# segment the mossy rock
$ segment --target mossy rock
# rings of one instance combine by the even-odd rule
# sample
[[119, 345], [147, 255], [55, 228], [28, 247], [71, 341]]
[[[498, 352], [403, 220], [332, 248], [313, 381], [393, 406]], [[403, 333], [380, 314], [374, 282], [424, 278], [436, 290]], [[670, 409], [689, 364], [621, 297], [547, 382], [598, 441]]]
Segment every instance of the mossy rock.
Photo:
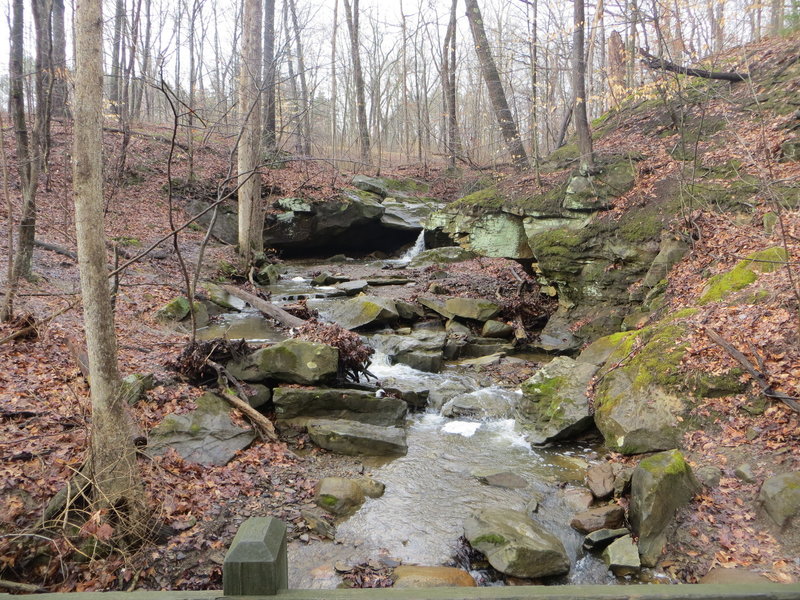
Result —
[[715, 275], [709, 279], [699, 299], [701, 305], [723, 300], [735, 292], [743, 289], [757, 280], [760, 273], [769, 273], [778, 269], [789, 259], [785, 249], [781, 247], [774, 247], [749, 254], [747, 258], [739, 262], [729, 271]]
[[621, 159], [603, 167], [599, 174], [586, 176], [579, 174], [573, 175], [568, 184], [564, 200], [564, 207], [571, 210], [584, 211], [593, 211], [600, 210], [610, 207], [614, 198], [624, 195], [634, 186], [636, 171], [630, 159]]
[[155, 321], [164, 322], [179, 322], [188, 316], [191, 309], [190, 301], [185, 297], [176, 297], [161, 308], [154, 314]]

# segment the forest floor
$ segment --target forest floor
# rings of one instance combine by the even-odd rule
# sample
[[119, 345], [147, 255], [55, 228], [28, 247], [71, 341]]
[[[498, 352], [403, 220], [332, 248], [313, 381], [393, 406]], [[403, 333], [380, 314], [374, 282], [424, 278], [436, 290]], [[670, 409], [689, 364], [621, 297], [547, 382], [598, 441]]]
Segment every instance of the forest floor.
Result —
[[[320, 475], [361, 473], [361, 463], [311, 448], [302, 433], [281, 444], [257, 441], [225, 467], [199, 467], [173, 453], [139, 460], [150, 504], [165, 528], [161, 541], [152, 540], [133, 552], [91, 555], [82, 544], [91, 530], [36, 532], [33, 528], [47, 503], [81, 466], [86, 454], [91, 411], [88, 386], [68, 346], [82, 346], [83, 329], [80, 308], [71, 308], [50, 321], [47, 317], [77, 302], [79, 290], [77, 262], [66, 256], [37, 248], [34, 258], [34, 279], [22, 282], [16, 302], [16, 313], [37, 319], [36, 336], [0, 344], [0, 579], [22, 581], [50, 592], [125, 589], [219, 589], [223, 555], [240, 522], [251, 515], [268, 513], [290, 522], [294, 538], [305, 534], [299, 509], [311, 504], [314, 486]], [[696, 582], [713, 566], [748, 568], [779, 582], [800, 580], [800, 547], [796, 530], [778, 531], [755, 506], [760, 481], [773, 473], [800, 469], [800, 419], [784, 404], [765, 402], [754, 385], [749, 393], [702, 400], [693, 412], [714, 426], [688, 434], [684, 442], [692, 465], [715, 465], [723, 469], [720, 485], [701, 494], [678, 516], [678, 531], [661, 566], [675, 581]], [[800, 397], [800, 310], [798, 306], [800, 212], [780, 209], [780, 225], [767, 232], [763, 217], [777, 209], [766, 192], [753, 198], [748, 212], [731, 214], [698, 205], [682, 215], [695, 231], [693, 251], [669, 274], [668, 311], [695, 305], [709, 275], [727, 270], [752, 251], [778, 245], [786, 247], [793, 262], [758, 280], [766, 295], [761, 303], [714, 303], [704, 306], [689, 319], [694, 329], [684, 371], [725, 372], [739, 365], [704, 333], [713, 328], [758, 363], [774, 389]], [[183, 293], [183, 276], [171, 238], [160, 243], [158, 253], [131, 264], [121, 279], [115, 308], [121, 374], [153, 372], [159, 384], [133, 409], [134, 419], [146, 432], [170, 412], [189, 412], [203, 391], [182, 381], [164, 366], [184, 347], [188, 337], [158, 326], [152, 314], [167, 301]], [[164, 190], [168, 144], [147, 134], [132, 137], [122, 184], [106, 188], [106, 235], [129, 252], [136, 252], [165, 237], [187, 218], [180, 203], [170, 207]], [[746, 116], [732, 101], [709, 99], [705, 110], [730, 124], [723, 133], [730, 141], [703, 149], [704, 162], [723, 165], [734, 159], [761, 180], [800, 181], [800, 163], [770, 161], [792, 115]], [[647, 114], [641, 113], [598, 140], [598, 152], [642, 152], [636, 186], [607, 213], [614, 219], [632, 203], [647, 202], [657, 190], [657, 181], [687, 166], [669, 154], [676, 140], [641, 133]], [[48, 175], [38, 190], [37, 239], [76, 251], [69, 160], [70, 131], [56, 125]], [[265, 184], [279, 186], [283, 193], [325, 199], [348, 179], [317, 163], [299, 162], [264, 175]], [[229, 169], [227, 150], [210, 145], [197, 147], [193, 166], [202, 181], [219, 181]], [[397, 171], [400, 176], [425, 176], [441, 199], [455, 199], [461, 185], [434, 170], [411, 167]], [[207, 277], [223, 276], [218, 265], [237, 263], [233, 247], [212, 243], [205, 253], [204, 267]], [[196, 258], [204, 233], [191, 227], [180, 232], [178, 247], [189, 264]], [[110, 173], [119, 154], [120, 136], [107, 133], [105, 150]], [[781, 50], [765, 44], [752, 50], [757, 59], [766, 61]], [[19, 214], [18, 186], [14, 170], [10, 172], [14, 220]], [[185, 154], [178, 154], [172, 176], [187, 176], [188, 163]], [[507, 176], [503, 186], [534, 186], [531, 177]], [[745, 482], [733, 473], [744, 462], [752, 466], [753, 482]], [[464, 268], [485, 272], [498, 266], [497, 261], [474, 262]], [[5, 149], [8, 165], [16, 164], [14, 146], [7, 136]], [[0, 229], [7, 230], [10, 216], [5, 206], [0, 209]], [[567, 176], [564, 170], [545, 175], [546, 184]], [[13, 323], [0, 325], [0, 340], [15, 330]], [[5, 236], [0, 243], [4, 257], [10, 253]]]

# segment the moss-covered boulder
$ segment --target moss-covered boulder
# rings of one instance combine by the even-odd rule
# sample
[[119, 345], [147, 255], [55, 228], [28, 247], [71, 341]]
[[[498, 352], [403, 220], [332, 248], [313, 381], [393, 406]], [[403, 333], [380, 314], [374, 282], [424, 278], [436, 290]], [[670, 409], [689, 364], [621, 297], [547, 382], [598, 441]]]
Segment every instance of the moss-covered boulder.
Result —
[[351, 514], [357, 510], [365, 502], [365, 495], [363, 489], [355, 480], [339, 477], [327, 477], [320, 480], [315, 489], [314, 501], [322, 509], [336, 516], [343, 516]]
[[729, 271], [715, 275], [709, 279], [699, 299], [700, 305], [725, 299], [733, 293], [745, 288], [757, 280], [760, 273], [770, 273], [781, 267], [788, 259], [786, 251], [783, 247], [773, 247], [750, 254], [743, 260], [739, 262]]
[[640, 461], [633, 473], [629, 518], [634, 531], [639, 537], [639, 552], [644, 566], [655, 566], [667, 539], [666, 529], [671, 522], [677, 510], [688, 502], [701, 488], [690, 467], [678, 450], [671, 450], [647, 457]]
[[582, 433], [592, 425], [593, 419], [586, 394], [587, 385], [598, 368], [594, 365], [587, 363], [579, 363], [568, 357], [556, 357], [521, 385], [523, 395], [518, 405], [518, 420], [523, 426], [528, 441], [535, 445], [573, 438]]
[[427, 184], [420, 181], [408, 178], [399, 179], [384, 177], [372, 177], [360, 174], [353, 177], [352, 184], [360, 190], [373, 193], [384, 198], [408, 198], [417, 195], [427, 193], [431, 187]]
[[616, 335], [601, 343], [616, 347], [609, 355], [599, 373], [601, 378], [595, 392], [595, 422], [609, 448], [625, 454], [634, 454], [676, 448], [680, 445], [682, 430], [682, 417], [687, 409], [680, 364], [687, 347], [688, 328], [677, 314], [671, 319], [641, 330]]
[[149, 432], [149, 451], [155, 454], [161, 454], [172, 446], [185, 460], [206, 465], [223, 466], [233, 459], [237, 452], [249, 446], [256, 437], [252, 429], [239, 427], [233, 424], [230, 417], [230, 406], [222, 399], [209, 392], [196, 400], [196, 409], [179, 415], [173, 414], [165, 416], [159, 424]]
[[338, 349], [325, 344], [301, 340], [289, 339], [256, 351], [242, 359], [229, 363], [228, 368], [233, 376], [244, 381], [253, 382], [275, 380], [310, 385], [327, 382], [333, 379], [338, 372]]
[[358, 296], [347, 301], [337, 304], [331, 315], [332, 320], [346, 329], [353, 329], [387, 324], [395, 321], [400, 317], [397, 308], [393, 300], [375, 296]]
[[155, 320], [163, 323], [178, 322], [182, 320], [188, 316], [191, 309], [190, 301], [185, 297], [181, 296], [173, 299], [156, 311], [154, 315]]
[[491, 565], [500, 572], [516, 577], [530, 578], [560, 575], [569, 572], [570, 562], [562, 543], [558, 538], [531, 519], [524, 512], [507, 509], [496, 508], [484, 510], [467, 518], [464, 524], [464, 534], [471, 546], [484, 554]]
[[770, 517], [779, 527], [783, 527], [794, 517], [800, 514], [800, 472], [791, 472], [774, 476], [765, 480], [759, 495], [759, 500]]
[[440, 229], [449, 235], [460, 246], [483, 256], [517, 259], [528, 259], [532, 256], [521, 217], [501, 210], [490, 210], [478, 209], [462, 212], [452, 207], [447, 207], [442, 210], [434, 213], [425, 221], [426, 229]]
[[594, 211], [606, 209], [612, 205], [614, 198], [621, 196], [629, 191], [633, 187], [636, 173], [634, 166], [631, 160], [622, 159], [606, 166], [597, 174], [588, 175], [576, 174], [570, 179], [565, 192], [564, 207], [571, 210], [580, 211]]

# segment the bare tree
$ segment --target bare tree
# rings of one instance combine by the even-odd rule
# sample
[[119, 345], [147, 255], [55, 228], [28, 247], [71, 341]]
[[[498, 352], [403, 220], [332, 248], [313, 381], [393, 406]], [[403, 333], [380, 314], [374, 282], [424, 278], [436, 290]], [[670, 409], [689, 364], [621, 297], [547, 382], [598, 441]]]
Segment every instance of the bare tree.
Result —
[[580, 167], [582, 173], [590, 173], [594, 168], [594, 162], [592, 140], [586, 109], [586, 60], [584, 52], [584, 33], [585, 27], [584, 0], [573, 0], [573, 16], [574, 20], [573, 43], [573, 86], [575, 95], [574, 114], [575, 125], [577, 133], [580, 156]]
[[238, 196], [238, 231], [239, 253], [249, 265], [254, 252], [260, 251], [263, 245], [263, 236], [260, 225], [260, 201], [261, 179], [257, 169], [260, 163], [260, 142], [262, 134], [260, 123], [261, 112], [260, 105], [260, 74], [263, 66], [261, 41], [262, 13], [261, 0], [245, 0], [242, 21], [242, 45], [240, 65], [239, 104], [240, 123], [242, 127], [238, 150], [239, 191]]
[[356, 94], [356, 106], [358, 125], [358, 132], [361, 160], [365, 163], [370, 163], [370, 137], [366, 109], [365, 88], [360, 56], [359, 41], [359, 0], [353, 0], [352, 7], [349, 0], [344, 0], [345, 15], [350, 39], [350, 43], [353, 77]]
[[263, 140], [265, 149], [269, 152], [274, 152], [276, 148], [276, 122], [275, 99], [275, 66], [276, 62], [275, 53], [275, 30], [274, 26], [275, 12], [275, 0], [264, 0], [263, 10], [264, 14], [263, 47], [264, 71], [263, 132]]
[[114, 321], [107, 274], [103, 217], [102, 166], [102, 103], [103, 93], [101, 0], [81, 0], [76, 11], [76, 43], [77, 65], [75, 79], [75, 109], [73, 159], [73, 185], [79, 265], [91, 388], [92, 410], [91, 454], [83, 473], [91, 482], [96, 508], [112, 511], [117, 535], [141, 534], [146, 521], [142, 484], [136, 461], [136, 453], [126, 412], [127, 403], [122, 390], [118, 371]]
[[450, 169], [456, 169], [456, 159], [462, 154], [457, 122], [456, 81], [456, 13], [458, 0], [452, 0], [449, 20], [444, 42], [442, 58], [442, 84], [447, 126], [446, 131], [448, 162]]
[[484, 80], [488, 89], [491, 103], [500, 129], [516, 170], [521, 171], [529, 167], [528, 158], [521, 139], [518, 128], [508, 104], [505, 92], [493, 57], [490, 51], [481, 13], [476, 0], [465, 0], [468, 18], [472, 33], [476, 52], [479, 59]]

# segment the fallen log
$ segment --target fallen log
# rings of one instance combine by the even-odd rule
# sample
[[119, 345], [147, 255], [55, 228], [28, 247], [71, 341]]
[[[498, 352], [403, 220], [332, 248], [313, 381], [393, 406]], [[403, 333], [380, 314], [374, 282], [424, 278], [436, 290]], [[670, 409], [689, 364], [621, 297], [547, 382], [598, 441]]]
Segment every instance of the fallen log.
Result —
[[66, 248], [37, 239], [34, 240], [34, 245], [42, 248], [70, 258], [75, 261], [79, 260], [78, 259], [77, 254]]
[[287, 327], [298, 327], [304, 324], [304, 320], [289, 313], [281, 308], [250, 293], [242, 290], [230, 285], [223, 285], [222, 287], [226, 292], [243, 300], [267, 316], [276, 320]]
[[700, 69], [681, 66], [661, 58], [654, 56], [642, 48], [639, 48], [639, 53], [642, 57], [642, 63], [652, 69], [661, 70], [692, 76], [709, 79], [722, 80], [733, 82], [741, 82], [750, 79], [750, 73], [726, 72], [716, 72]]
[[[796, 399], [788, 395], [773, 389], [769, 383], [764, 373], [760, 372], [747, 358], [747, 357], [726, 340], [718, 333], [710, 328], [706, 328], [705, 331], [709, 338], [721, 347], [747, 371], [759, 387], [764, 395], [773, 400], [780, 400], [796, 412], [800, 413], [800, 402]], [[760, 357], [757, 357], [760, 363]]]

